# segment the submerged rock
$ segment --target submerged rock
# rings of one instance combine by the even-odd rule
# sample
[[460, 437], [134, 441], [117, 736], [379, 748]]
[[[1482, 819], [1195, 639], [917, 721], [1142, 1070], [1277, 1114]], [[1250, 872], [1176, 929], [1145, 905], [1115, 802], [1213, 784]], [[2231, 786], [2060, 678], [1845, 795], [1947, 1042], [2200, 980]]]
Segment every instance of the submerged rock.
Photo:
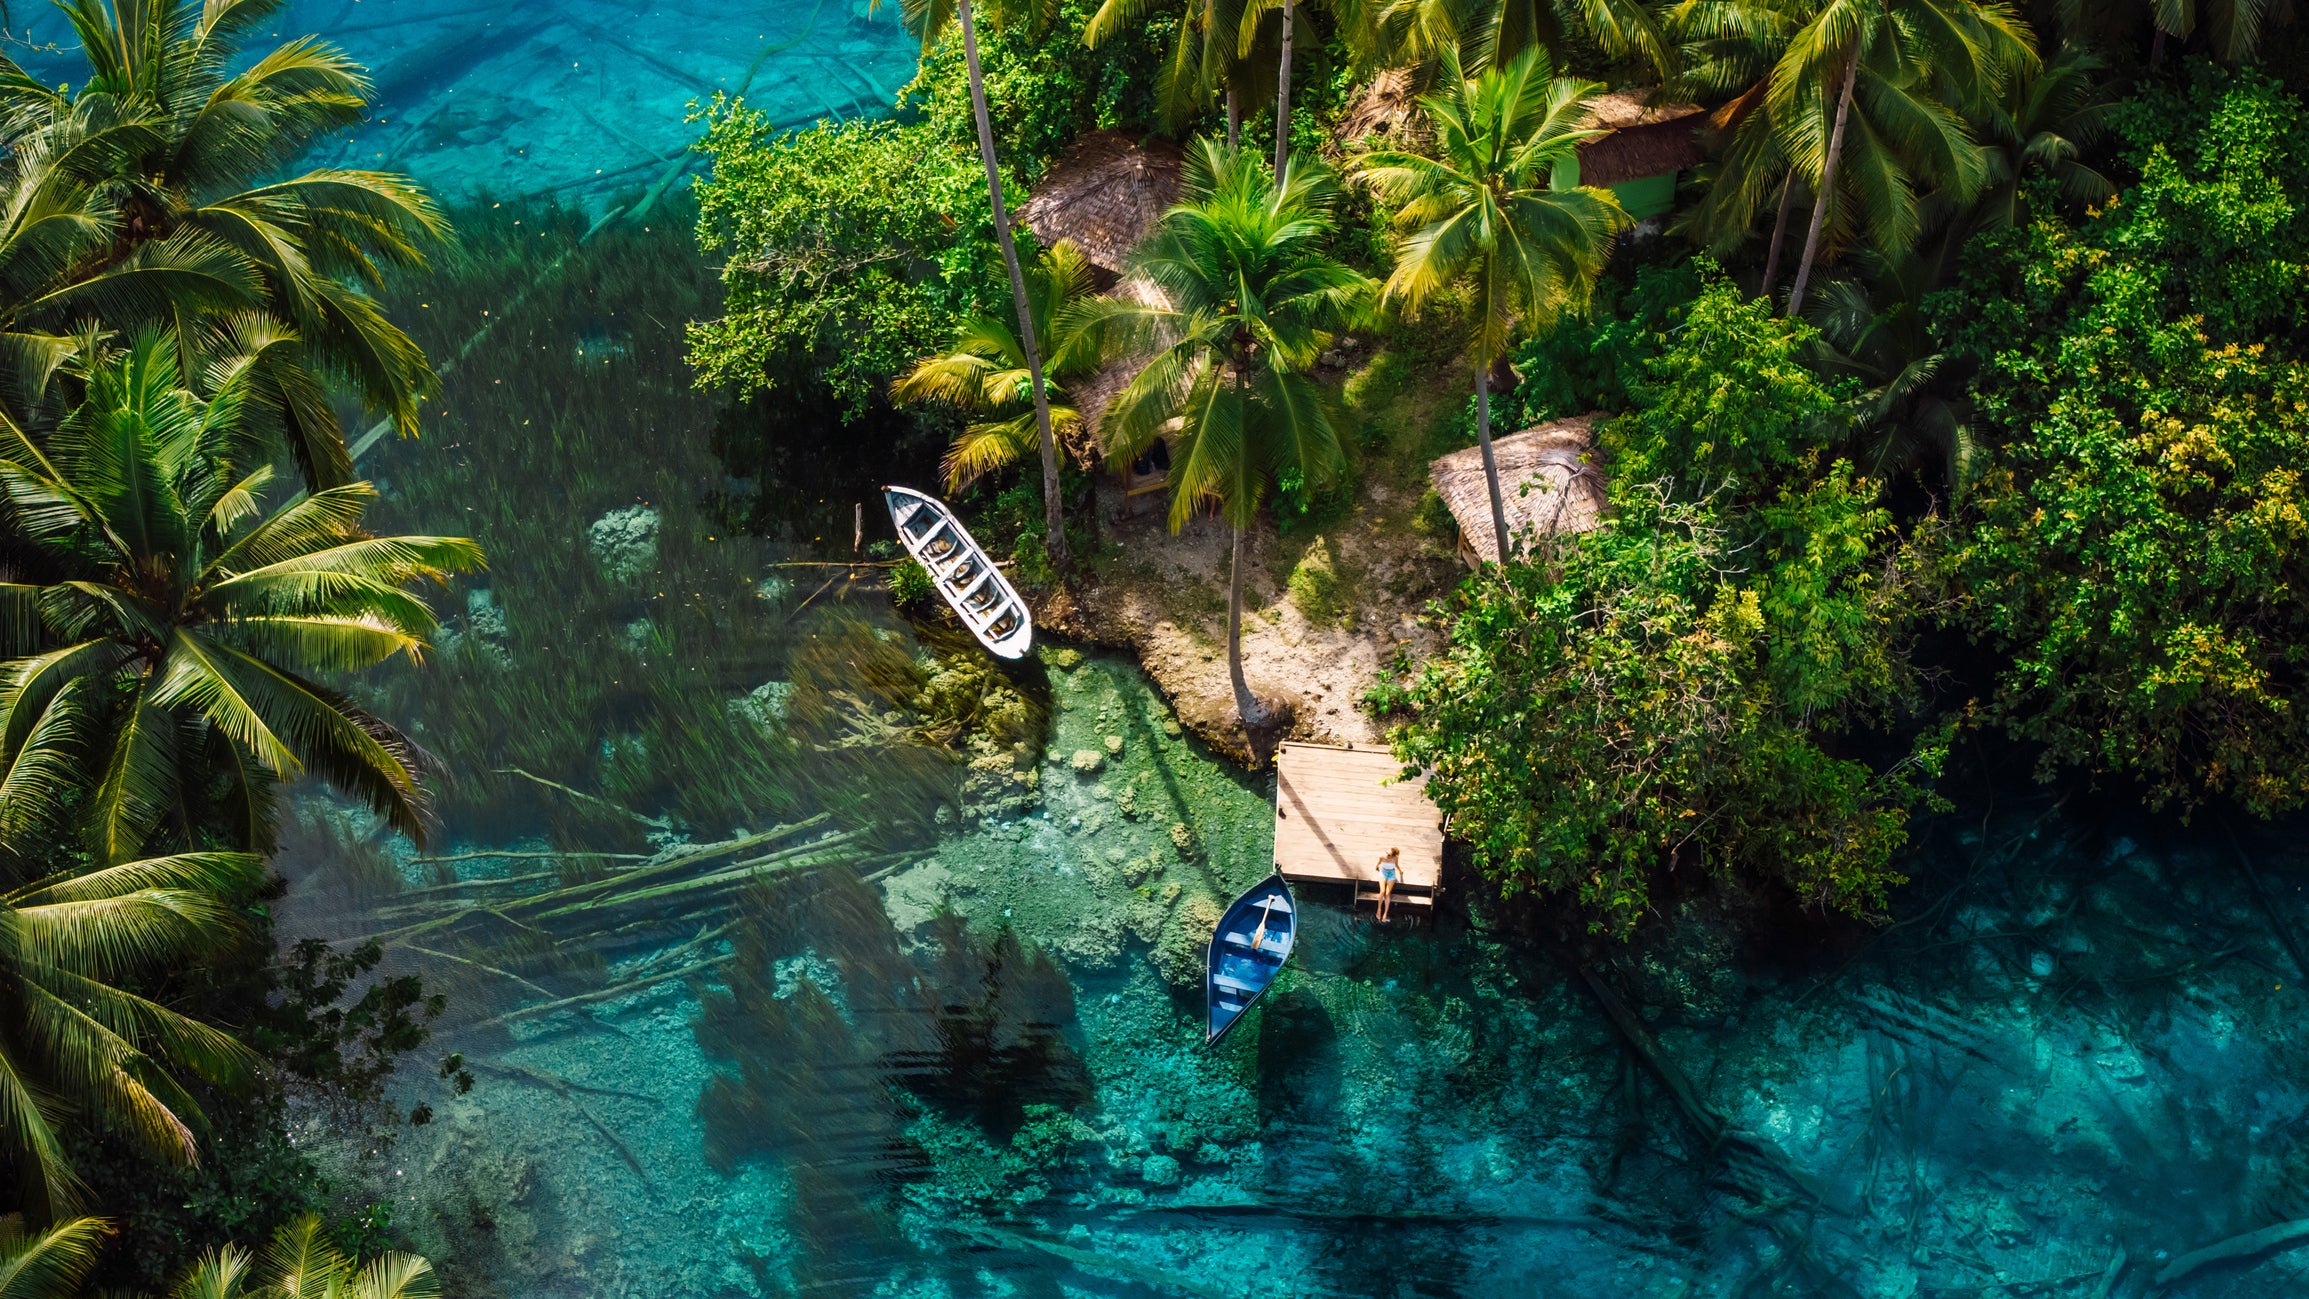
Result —
[[1097, 773], [1103, 765], [1104, 758], [1097, 750], [1081, 749], [1074, 752], [1071, 759], [1071, 767], [1078, 775], [1089, 775]]
[[789, 681], [768, 681], [755, 688], [746, 695], [730, 701], [728, 707], [733, 714], [751, 722], [766, 730], [774, 730], [785, 721], [793, 684]]
[[1179, 1184], [1182, 1173], [1180, 1161], [1170, 1155], [1149, 1155], [1141, 1165], [1141, 1176], [1150, 1185], [1163, 1188], [1173, 1187]]
[[609, 511], [588, 528], [588, 542], [597, 563], [606, 576], [619, 583], [634, 583], [655, 569], [657, 563], [659, 534], [662, 522], [659, 510], [646, 505], [636, 505]]

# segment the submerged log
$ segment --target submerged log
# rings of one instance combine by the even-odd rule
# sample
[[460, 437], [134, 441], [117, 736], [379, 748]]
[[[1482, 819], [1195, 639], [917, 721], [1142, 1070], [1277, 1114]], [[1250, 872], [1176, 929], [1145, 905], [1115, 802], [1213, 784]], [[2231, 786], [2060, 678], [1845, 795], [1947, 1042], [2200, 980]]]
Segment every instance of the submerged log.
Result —
[[634, 979], [603, 989], [509, 1011], [480, 1022], [473, 1027], [485, 1028], [540, 1014], [592, 1004], [646, 988], [671, 979], [712, 969], [732, 960], [735, 954], [725, 954], [698, 962]]
[[2168, 1287], [2205, 1268], [2227, 1262], [2241, 1262], [2283, 1249], [2296, 1248], [2309, 1241], [2309, 1219], [2298, 1219], [2238, 1235], [2175, 1258], [2155, 1275], [2155, 1283], [2159, 1288]]

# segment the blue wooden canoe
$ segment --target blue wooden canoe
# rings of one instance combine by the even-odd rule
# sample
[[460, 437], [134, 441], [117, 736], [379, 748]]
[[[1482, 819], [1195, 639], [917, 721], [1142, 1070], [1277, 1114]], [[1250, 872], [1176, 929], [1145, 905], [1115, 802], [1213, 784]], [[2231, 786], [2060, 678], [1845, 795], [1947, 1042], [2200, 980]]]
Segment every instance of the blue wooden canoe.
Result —
[[1219, 924], [1208, 951], [1208, 1021], [1206, 1045], [1215, 1045], [1267, 990], [1291, 952], [1297, 933], [1297, 911], [1288, 885], [1277, 873], [1250, 889], [1229, 907]]

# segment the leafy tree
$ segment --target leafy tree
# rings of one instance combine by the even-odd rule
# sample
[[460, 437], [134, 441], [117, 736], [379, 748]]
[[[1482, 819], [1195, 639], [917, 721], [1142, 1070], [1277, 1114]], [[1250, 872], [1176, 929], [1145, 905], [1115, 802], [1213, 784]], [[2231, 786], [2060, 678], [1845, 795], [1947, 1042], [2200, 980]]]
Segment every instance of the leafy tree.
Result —
[[1947, 245], [1954, 250], [1977, 229], [2008, 227], [2024, 219], [2023, 200], [2033, 178], [2042, 177], [2061, 201], [2075, 209], [2103, 202], [2116, 194], [2110, 179], [2086, 161], [2086, 150], [2100, 140], [2111, 105], [2105, 97], [2104, 66], [2090, 51], [2065, 45], [2039, 67], [2015, 69], [2004, 78], [1998, 95], [1980, 105], [1974, 121], [1989, 164], [1986, 182], [1967, 221], [1956, 221]]
[[[1095, 44], [1063, 38], [1063, 34], [1087, 31], [1104, 0], [1044, 0], [1045, 12], [1038, 22], [983, 24], [978, 31], [983, 86], [998, 152], [1006, 167], [1006, 183], [1032, 177], [1070, 150], [1083, 133], [1105, 127], [1133, 136], [1180, 129], [1207, 106], [1207, 94], [1185, 106], [1167, 103], [1167, 62], [1176, 52], [1173, 37], [1186, 12], [1178, 7], [1157, 6], [1108, 31]], [[965, 58], [957, 32], [947, 38], [924, 53], [914, 79], [899, 95], [899, 115], [907, 121], [925, 117], [953, 147], [975, 149], [976, 132]]]
[[1960, 520], [1943, 560], [1960, 627], [2010, 656], [1985, 715], [2042, 748], [2044, 775], [2068, 765], [2139, 779], [2152, 802], [2184, 805], [2224, 793], [2263, 813], [2301, 805], [2309, 788], [2309, 605], [2309, 528], [2302, 523], [2302, 468], [2309, 460], [2309, 377], [2293, 318], [2309, 268], [2309, 224], [2300, 215], [2309, 180], [2299, 101], [2256, 74], [2202, 72], [2187, 91], [2154, 91], [2122, 107], [2114, 121], [2138, 180], [2096, 215], [2073, 227], [2049, 208], [2027, 225], [1976, 242], [1966, 282], [1943, 307], [1953, 344], [1983, 367], [1973, 389], [1987, 454], [1972, 512]]
[[767, 390], [799, 356], [817, 363], [832, 391], [856, 412], [916, 358], [948, 342], [956, 323], [993, 291], [991, 241], [979, 170], [924, 127], [857, 121], [783, 134], [762, 113], [719, 98], [705, 113], [704, 151], [713, 167], [697, 187], [700, 248], [726, 255], [724, 317], [689, 325], [689, 356], [701, 386], [729, 385], [741, 393]]
[[[1064, 529], [1059, 456], [1045, 381], [1041, 339], [1037, 336], [1030, 293], [1015, 245], [1003, 191], [1002, 175], [986, 99], [972, 0], [901, 0], [909, 29], [919, 35], [925, 51], [937, 43], [950, 23], [960, 29], [978, 144], [995, 235], [1008, 276], [1018, 330], [1017, 341], [1028, 373], [1043, 473], [1046, 548], [1053, 565], [1062, 572], [1069, 566], [1068, 544]], [[997, 5], [993, 11], [998, 19], [1027, 25], [1042, 31], [1049, 16], [1047, 4], [1030, 3], [1013, 10]]]
[[1848, 399], [1842, 414], [1848, 426], [1847, 451], [1866, 474], [1881, 481], [1937, 463], [1952, 495], [1960, 496], [1969, 484], [1977, 445], [1956, 371], [1922, 304], [1931, 286], [1927, 264], [1914, 257], [1869, 267], [1877, 272], [1864, 279], [1838, 279], [1825, 284], [1810, 313], [1819, 330], [1819, 366], [1824, 373], [1857, 381], [1862, 390]]
[[249, 1252], [231, 1245], [204, 1255], [172, 1292], [172, 1299], [348, 1299], [429, 1299], [440, 1292], [429, 1261], [415, 1255], [387, 1252], [361, 1266], [347, 1257], [330, 1241], [318, 1216], [308, 1215], [282, 1228], [257, 1263], [262, 1272], [254, 1272]]
[[220, 242], [194, 230], [144, 244], [115, 260], [117, 212], [108, 195], [108, 181], [152, 134], [148, 124], [105, 103], [88, 100], [48, 116], [38, 131], [20, 134], [9, 166], [0, 169], [0, 296], [0, 438], [19, 441], [52, 424], [69, 402], [68, 384], [57, 382], [88, 341], [82, 322], [97, 317], [119, 328], [171, 320], [175, 310], [240, 309], [255, 305], [260, 288], [252, 269]]
[[1191, 151], [1182, 202], [1171, 210], [1136, 258], [1136, 269], [1160, 291], [1159, 302], [1104, 298], [1086, 307], [1085, 330], [1127, 353], [1147, 349], [1153, 357], [1108, 408], [1100, 436], [1112, 459], [1127, 462], [1162, 436], [1172, 441], [1170, 526], [1176, 531], [1201, 507], [1214, 502], [1232, 530], [1229, 602], [1229, 672], [1240, 716], [1247, 728], [1260, 725], [1265, 715], [1248, 687], [1241, 664], [1241, 539], [1283, 471], [1296, 469], [1310, 482], [1324, 482], [1344, 465], [1344, 453], [1325, 396], [1305, 371], [1366, 301], [1371, 283], [1326, 253], [1339, 191], [1320, 165], [1302, 155], [1277, 178], [1259, 160], [1205, 139]]
[[1446, 52], [1444, 88], [1421, 103], [1436, 133], [1435, 158], [1398, 150], [1365, 155], [1359, 173], [1382, 199], [1397, 206], [1396, 223], [1405, 233], [1382, 298], [1414, 318], [1432, 298], [1464, 283], [1474, 302], [1471, 359], [1475, 373], [1477, 428], [1501, 563], [1512, 551], [1490, 433], [1490, 374], [1520, 333], [1550, 325], [1565, 307], [1583, 301], [1610, 252], [1613, 237], [1627, 219], [1607, 190], [1553, 187], [1553, 169], [1572, 159], [1577, 145], [1602, 133], [1585, 127], [1585, 101], [1602, 89], [1599, 84], [1554, 77], [1544, 51], [1533, 47], [1504, 66], [1470, 79], [1460, 75], [1456, 52]]
[[[1473, 576], [1453, 606], [1448, 646], [1404, 685], [1376, 691], [1376, 702], [1406, 718], [1391, 734], [1398, 758], [1429, 771], [1428, 790], [1490, 879], [1507, 892], [1569, 893], [1590, 915], [1591, 929], [1626, 934], [1645, 913], [1656, 880], [1675, 868], [1780, 881], [1810, 905], [1875, 915], [1900, 877], [1890, 863], [1904, 840], [1910, 769], [1882, 773], [1832, 751], [1831, 734], [1890, 705], [1906, 685], [1896, 638], [1903, 593], [1874, 562], [1888, 541], [1889, 517], [1870, 503], [1873, 492], [1840, 468], [1809, 489], [1788, 491], [1750, 520], [1727, 520], [1716, 501], [1677, 501], [1657, 485], [1618, 490], [1616, 515], [1601, 531], [1565, 541], [1549, 566], [1512, 563]], [[1765, 538], [1761, 554], [1740, 547], [1733, 534], [1755, 528]]]
[[1834, 441], [1833, 414], [1841, 396], [1807, 364], [1815, 354], [1815, 332], [1803, 323], [1774, 319], [1767, 304], [1745, 298], [1719, 271], [1705, 267], [1703, 288], [1670, 327], [1671, 346], [1646, 365], [1646, 377], [1634, 385], [1636, 408], [1606, 430], [1616, 477], [1634, 483], [1670, 478], [1685, 498], [1721, 490], [1728, 479], [1748, 498], [1768, 496], [1782, 484], [1804, 473]]
[[1827, 456], [1839, 394], [1802, 363], [1814, 344], [1807, 326], [1780, 320], [1710, 267], [1689, 307], [1672, 310], [1663, 349], [1645, 362], [1632, 411], [1613, 422], [1614, 510], [1598, 532], [1561, 541], [1546, 564], [1507, 563], [1472, 577], [1452, 605], [1448, 647], [1405, 681], [1382, 686], [1373, 701], [1401, 714], [1392, 736], [1398, 757], [1432, 771], [1428, 790], [1474, 848], [1477, 864], [1505, 890], [1571, 893], [1599, 930], [1625, 933], [1639, 920], [1662, 873], [1685, 866], [1783, 882], [1809, 904], [1872, 915], [1883, 907], [1918, 773], [1938, 766], [1937, 740], [1884, 771], [1840, 752], [1842, 735], [1905, 710], [1915, 691], [1906, 645], [1919, 602], [1915, 559], [1903, 550], [1873, 484]]
[[1499, 422], [1521, 427], [1598, 410], [1616, 414], [1631, 407], [1631, 390], [1642, 382], [1645, 364], [1669, 345], [1669, 332], [1703, 288], [1702, 268], [1714, 266], [1707, 259], [1680, 256], [1663, 265], [1636, 267], [1630, 277], [1601, 276], [1587, 304], [1579, 312], [1565, 315], [1553, 329], [1526, 338], [1518, 347], [1512, 369], [1522, 377], [1517, 390], [1503, 402]]
[[[240, 853], [189, 853], [120, 864], [75, 875], [70, 871], [27, 878], [22, 855], [13, 858], [11, 890], [0, 898], [0, 922], [8, 938], [0, 953], [0, 1135], [25, 1179], [28, 1204], [50, 1217], [78, 1206], [82, 1189], [64, 1149], [64, 1128], [77, 1112], [168, 1161], [189, 1165], [196, 1157], [195, 1129], [204, 1122], [197, 1105], [168, 1071], [172, 1067], [216, 1083], [245, 1075], [255, 1057], [230, 1036], [122, 987], [221, 951], [240, 936], [231, 901], [252, 891], [263, 873], [258, 858]], [[28, 764], [21, 759], [9, 765], [5, 785], [12, 822], [41, 792], [21, 786]], [[38, 846], [24, 833], [9, 843], [12, 851]]]
[[2115, 39], [2137, 39], [2147, 30], [2151, 68], [2160, 64], [2168, 43], [2198, 37], [2206, 52], [2231, 66], [2258, 58], [2272, 31], [2293, 24], [2293, 5], [2285, 0], [2123, 0], [2115, 5], [2089, 5], [2083, 0], [2057, 0], [2052, 10], [2069, 38], [2111, 42]]
[[[327, 388], [336, 380], [409, 435], [418, 427], [420, 401], [435, 379], [419, 348], [370, 298], [386, 271], [423, 267], [427, 249], [449, 238], [448, 226], [425, 192], [402, 176], [360, 170], [318, 169], [283, 178], [281, 174], [313, 141], [361, 122], [370, 109], [370, 87], [359, 66], [326, 42], [302, 37], [247, 59], [241, 43], [278, 12], [282, 0], [73, 0], [61, 6], [75, 29], [89, 77], [78, 89], [46, 87], [11, 62], [0, 59], [0, 95], [9, 101], [8, 135], [20, 148], [58, 131], [76, 138], [91, 120], [115, 123], [104, 190], [115, 210], [106, 223], [108, 265], [136, 264], [155, 244], [179, 257], [189, 250], [227, 250], [252, 279], [270, 323], [242, 381], [251, 423], [261, 416], [287, 444], [312, 488], [338, 486], [349, 480], [352, 466]], [[248, 340], [249, 328], [229, 337], [196, 314], [177, 330], [186, 374], [204, 377], [211, 357]], [[179, 312], [211, 304], [179, 287], [166, 304]]]
[[1217, 94], [1224, 102], [1227, 147], [1240, 145], [1241, 99], [1264, 95], [1263, 71], [1279, 61], [1280, 39], [1264, 30], [1260, 20], [1268, 7], [1257, 0], [1185, 0], [1158, 4], [1158, 0], [1104, 0], [1083, 26], [1083, 43], [1092, 49], [1106, 48], [1126, 33], [1145, 28], [1153, 18], [1170, 30], [1170, 48], [1154, 81], [1158, 121], [1167, 131], [1181, 131], [1202, 114]]
[[[1037, 433], [1024, 350], [1006, 318], [974, 312], [963, 319], [949, 352], [924, 358], [891, 388], [893, 399], [902, 402], [943, 402], [980, 418], [955, 438], [942, 467], [949, 490], [958, 490], [982, 474], [1018, 462], [1034, 451]], [[1100, 358], [1080, 333], [1072, 313], [1093, 295], [1091, 266], [1072, 242], [1063, 240], [1044, 252], [1029, 274], [1029, 289], [1037, 335], [1052, 342], [1049, 376], [1063, 385], [1094, 372]], [[1055, 429], [1071, 437], [1081, 420], [1057, 388], [1059, 399], [1050, 406]]]
[[275, 785], [310, 769], [365, 802], [398, 830], [423, 831], [415, 749], [389, 726], [315, 678], [319, 673], [368, 667], [397, 654], [420, 655], [435, 620], [406, 585], [478, 568], [481, 553], [466, 539], [369, 536], [358, 525], [374, 490], [363, 482], [328, 488], [264, 515], [258, 499], [274, 475], [269, 466], [242, 473], [246, 434], [236, 421], [246, 390], [230, 385], [206, 403], [184, 388], [169, 344], [147, 334], [88, 374], [89, 398], [39, 452], [25, 445], [0, 456], [0, 477], [31, 556], [30, 569], [0, 587], [0, 630], [18, 656], [0, 669], [0, 766], [44, 772], [52, 785], [84, 746], [95, 760], [89, 810], [95, 854], [106, 863], [138, 856], [159, 831], [188, 847], [205, 836], [201, 804], [211, 780], [221, 781], [229, 842], [260, 849], [270, 842]]

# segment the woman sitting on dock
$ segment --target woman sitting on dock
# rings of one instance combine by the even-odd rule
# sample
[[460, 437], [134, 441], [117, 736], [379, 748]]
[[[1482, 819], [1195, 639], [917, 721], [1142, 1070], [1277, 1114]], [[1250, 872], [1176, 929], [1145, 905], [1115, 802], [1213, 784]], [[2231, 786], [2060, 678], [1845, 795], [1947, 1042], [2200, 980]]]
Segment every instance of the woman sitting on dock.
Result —
[[1392, 892], [1401, 875], [1399, 847], [1391, 847], [1379, 860], [1377, 864], [1380, 879], [1376, 919], [1382, 923], [1390, 921]]

